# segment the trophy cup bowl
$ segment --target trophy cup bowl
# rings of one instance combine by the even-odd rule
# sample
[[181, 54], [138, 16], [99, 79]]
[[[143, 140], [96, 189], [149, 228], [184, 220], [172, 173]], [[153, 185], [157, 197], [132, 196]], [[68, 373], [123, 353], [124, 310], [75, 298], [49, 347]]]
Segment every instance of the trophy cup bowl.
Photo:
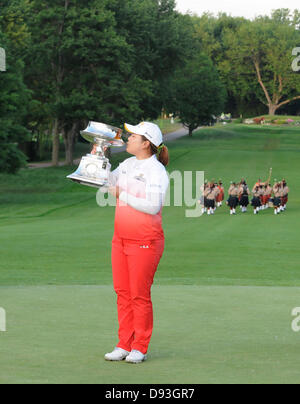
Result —
[[96, 145], [96, 154], [88, 154], [83, 157], [77, 170], [72, 174], [67, 177], [69, 179], [80, 184], [97, 188], [104, 187], [109, 185], [109, 176], [111, 169], [111, 165], [108, 158], [105, 157], [105, 150], [110, 147], [121, 147], [125, 144], [121, 137], [123, 131], [119, 128], [102, 123], [94, 122], [90, 122], [87, 128], [80, 132], [82, 137], [89, 142]]

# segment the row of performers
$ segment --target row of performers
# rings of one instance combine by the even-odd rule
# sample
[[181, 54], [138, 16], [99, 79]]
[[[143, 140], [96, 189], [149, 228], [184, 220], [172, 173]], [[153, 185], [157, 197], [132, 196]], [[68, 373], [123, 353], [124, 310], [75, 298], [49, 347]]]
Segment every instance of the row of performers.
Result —
[[[254, 210], [254, 214], [258, 214], [262, 210], [274, 207], [274, 214], [277, 215], [286, 210], [288, 200], [289, 188], [285, 179], [281, 181], [275, 180], [273, 187], [269, 182], [263, 182], [260, 180], [255, 184], [252, 190], [253, 197], [251, 201]], [[210, 215], [214, 214], [217, 207], [221, 207], [225, 198], [225, 192], [222, 180], [217, 183], [213, 182], [206, 182], [201, 190], [203, 194], [203, 196], [199, 202], [202, 206], [202, 213], [206, 213]], [[229, 198], [226, 202], [230, 209], [230, 214], [235, 216], [237, 206], [240, 206], [242, 212], [245, 214], [250, 203], [251, 192], [246, 182], [243, 178], [240, 183], [232, 182], [228, 191]]]

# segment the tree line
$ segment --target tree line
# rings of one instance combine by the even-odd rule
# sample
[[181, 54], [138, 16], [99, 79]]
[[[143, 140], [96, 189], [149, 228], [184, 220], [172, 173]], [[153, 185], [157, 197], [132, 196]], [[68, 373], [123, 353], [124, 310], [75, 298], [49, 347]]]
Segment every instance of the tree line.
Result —
[[238, 116], [259, 113], [274, 113], [285, 108], [298, 108], [297, 101], [300, 97], [300, 76], [291, 70], [292, 49], [300, 45], [300, 11], [275, 10], [270, 17], [259, 17], [252, 21], [223, 14], [184, 15], [177, 12], [175, 0], [75, 0], [0, 0], [0, 47], [6, 50], [6, 72], [0, 72], [0, 171], [16, 172], [25, 162], [25, 157], [18, 146], [23, 142], [34, 139], [41, 145], [45, 138], [51, 141], [53, 166], [58, 165], [59, 151], [63, 140], [67, 164], [72, 164], [74, 147], [79, 131], [92, 119], [120, 127], [125, 121], [137, 123], [141, 120], [152, 120], [158, 117], [162, 110], [176, 114], [189, 129], [190, 135], [198, 125], [210, 124], [212, 115], [217, 115], [225, 110]]

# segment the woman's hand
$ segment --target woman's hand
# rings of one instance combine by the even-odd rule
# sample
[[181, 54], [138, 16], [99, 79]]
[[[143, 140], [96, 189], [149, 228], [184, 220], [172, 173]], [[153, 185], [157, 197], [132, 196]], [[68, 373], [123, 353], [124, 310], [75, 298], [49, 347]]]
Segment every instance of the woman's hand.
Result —
[[110, 186], [108, 190], [108, 192], [112, 195], [117, 199], [119, 199], [119, 198], [121, 191], [119, 186]]

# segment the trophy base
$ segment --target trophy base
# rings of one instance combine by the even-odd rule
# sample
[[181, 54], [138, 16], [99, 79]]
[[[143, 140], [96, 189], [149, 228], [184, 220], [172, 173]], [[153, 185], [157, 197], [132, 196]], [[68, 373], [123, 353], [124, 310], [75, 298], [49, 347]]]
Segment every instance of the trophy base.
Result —
[[108, 186], [106, 185], [108, 184], [102, 181], [93, 180], [89, 178], [85, 178], [81, 176], [74, 174], [70, 175], [67, 178], [73, 181], [82, 185], [84, 185], [95, 188], [100, 188], [104, 186]]
[[66, 177], [69, 179], [77, 183], [88, 186], [96, 188], [100, 188], [104, 186], [108, 186], [108, 182], [111, 166], [107, 158], [98, 157], [94, 155], [88, 155], [83, 157], [77, 171]]

